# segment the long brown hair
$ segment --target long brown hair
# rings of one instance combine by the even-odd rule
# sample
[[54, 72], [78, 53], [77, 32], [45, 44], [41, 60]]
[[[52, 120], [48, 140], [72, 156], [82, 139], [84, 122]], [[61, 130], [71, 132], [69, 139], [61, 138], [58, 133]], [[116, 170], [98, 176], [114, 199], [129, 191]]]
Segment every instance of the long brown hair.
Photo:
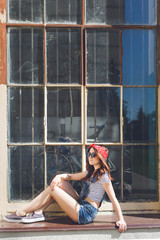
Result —
[[[90, 180], [90, 179], [95, 177], [96, 175], [97, 177], [95, 181], [99, 180], [101, 176], [107, 172], [110, 179], [110, 180], [114, 180], [111, 176], [109, 167], [106, 162], [106, 159], [103, 158], [102, 155], [100, 155], [97, 149], [95, 149], [92, 145], [92, 147], [88, 149], [86, 157], [86, 169], [88, 173], [86, 177], [85, 176], [84, 180]], [[94, 166], [90, 165], [89, 162], [88, 158], [88, 154], [91, 148], [93, 148], [98, 157], [99, 157], [101, 166], [100, 167], [100, 168], [95, 171], [94, 168]], [[103, 146], [104, 149], [108, 152], [109, 152], [108, 148], [107, 148]]]

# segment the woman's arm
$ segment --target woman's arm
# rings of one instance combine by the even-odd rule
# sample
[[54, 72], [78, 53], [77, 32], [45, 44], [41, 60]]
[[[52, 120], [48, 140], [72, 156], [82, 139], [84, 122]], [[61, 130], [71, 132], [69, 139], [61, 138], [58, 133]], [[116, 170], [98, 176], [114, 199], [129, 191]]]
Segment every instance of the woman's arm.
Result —
[[118, 218], [118, 222], [117, 220], [116, 224], [119, 228], [120, 233], [121, 232], [123, 232], [127, 229], [127, 225], [125, 221], [124, 220], [124, 219], [121, 209], [120, 205], [115, 195], [115, 193], [111, 182], [110, 182], [103, 184], [103, 186], [105, 190], [109, 197], [110, 201], [111, 201], [113, 206]]
[[67, 174], [66, 179], [63, 180], [70, 180], [79, 181], [86, 177], [87, 173], [88, 172], [84, 171], [82, 172], [71, 174]]
[[66, 173], [62, 174], [59, 174], [55, 176], [50, 185], [51, 189], [53, 189], [55, 185], [60, 186], [62, 182], [63, 181], [67, 181], [71, 180], [78, 181], [83, 179], [86, 175], [87, 174], [86, 171], [83, 171], [83, 172], [71, 174]]

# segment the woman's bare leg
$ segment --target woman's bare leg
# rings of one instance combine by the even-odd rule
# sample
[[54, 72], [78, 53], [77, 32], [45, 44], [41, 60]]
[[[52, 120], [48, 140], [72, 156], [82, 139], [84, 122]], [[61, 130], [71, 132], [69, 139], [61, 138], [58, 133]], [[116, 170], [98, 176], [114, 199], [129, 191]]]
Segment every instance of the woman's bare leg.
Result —
[[22, 216], [26, 215], [27, 213], [35, 211], [37, 209], [39, 209], [49, 202], [51, 198], [50, 191], [50, 187], [48, 187], [35, 198], [30, 202], [27, 204], [26, 205], [26, 206], [17, 212], [17, 215]]
[[45, 209], [53, 203], [56, 201], [52, 198], [45, 204], [45, 205], [40, 208], [36, 210], [33, 211], [38, 214], [39, 214], [43, 213]]
[[80, 207], [79, 203], [76, 201], [79, 199], [75, 198], [77, 199], [74, 198], [62, 189], [60, 187], [56, 186], [55, 186], [53, 190], [52, 192], [51, 190], [51, 195], [55, 200], [61, 208], [73, 221], [78, 222], [78, 214]]
[[[63, 181], [63, 184], [59, 187], [62, 189], [75, 199], [78, 200], [79, 198], [79, 196], [75, 190], [72, 186], [68, 181]], [[43, 213], [46, 208], [54, 202], [56, 201], [52, 198], [54, 197], [51, 197], [50, 201], [48, 201], [45, 205], [38, 209], [33, 212], [39, 213]]]
[[[36, 211], [37, 212], [43, 212], [50, 204], [54, 202], [54, 198], [52, 197], [51, 192], [50, 186], [49, 186], [41, 193], [29, 203], [22, 209], [16, 213], [20, 216], [23, 216], [30, 212]], [[61, 186], [61, 190], [62, 188], [64, 192], [65, 191], [75, 199], [77, 200], [79, 197], [78, 195], [70, 183], [66, 181], [63, 181], [63, 184]]]

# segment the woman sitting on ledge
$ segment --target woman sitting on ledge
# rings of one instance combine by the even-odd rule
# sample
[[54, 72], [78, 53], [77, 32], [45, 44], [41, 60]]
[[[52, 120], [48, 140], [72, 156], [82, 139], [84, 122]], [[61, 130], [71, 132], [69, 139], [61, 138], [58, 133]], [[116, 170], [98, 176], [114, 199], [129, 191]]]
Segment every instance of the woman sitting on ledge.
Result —
[[[87, 170], [80, 173], [70, 174], [60, 174], [55, 177], [47, 188], [34, 199], [29, 203], [22, 209], [10, 215], [6, 215], [4, 219], [9, 222], [16, 222], [31, 223], [45, 220], [43, 212], [53, 201], [56, 201], [59, 205], [73, 221], [82, 224], [87, 224], [93, 222], [96, 216], [105, 192], [107, 193], [112, 203], [117, 215], [118, 219], [116, 224], [119, 228], [119, 232], [124, 232], [127, 228], [126, 222], [124, 220], [121, 209], [114, 192], [111, 181], [112, 180], [109, 169], [108, 165], [106, 164], [106, 160], [108, 156], [108, 149], [104, 147], [98, 145], [92, 144], [88, 149], [88, 154], [86, 160], [86, 168]], [[83, 188], [79, 196], [68, 180], [72, 180], [76, 181], [83, 180], [86, 184]], [[29, 216], [28, 213], [32, 213]]]

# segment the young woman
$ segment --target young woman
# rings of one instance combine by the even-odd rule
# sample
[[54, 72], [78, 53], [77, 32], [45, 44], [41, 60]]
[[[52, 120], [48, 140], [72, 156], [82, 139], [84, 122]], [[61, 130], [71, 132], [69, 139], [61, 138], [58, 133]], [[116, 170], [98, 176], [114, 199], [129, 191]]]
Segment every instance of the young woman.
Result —
[[[31, 223], [46, 220], [42, 212], [55, 200], [59, 205], [67, 214], [73, 221], [82, 224], [87, 224], [92, 222], [96, 216], [105, 192], [107, 193], [112, 203], [117, 215], [118, 219], [116, 224], [119, 228], [119, 232], [124, 232], [127, 228], [126, 222], [124, 220], [121, 209], [114, 192], [111, 181], [112, 180], [109, 169], [108, 165], [106, 164], [106, 160], [108, 156], [108, 149], [104, 147], [98, 145], [92, 144], [88, 149], [88, 154], [86, 162], [86, 168], [87, 170], [80, 173], [70, 174], [61, 174], [56, 176], [52, 181], [49, 187], [48, 187], [40, 194], [22, 209], [10, 215], [5, 216], [4, 220], [11, 222], [16, 222]], [[78, 195], [68, 180], [84, 180], [85, 185], [80, 195]], [[31, 212], [33, 214], [26, 215]]]

